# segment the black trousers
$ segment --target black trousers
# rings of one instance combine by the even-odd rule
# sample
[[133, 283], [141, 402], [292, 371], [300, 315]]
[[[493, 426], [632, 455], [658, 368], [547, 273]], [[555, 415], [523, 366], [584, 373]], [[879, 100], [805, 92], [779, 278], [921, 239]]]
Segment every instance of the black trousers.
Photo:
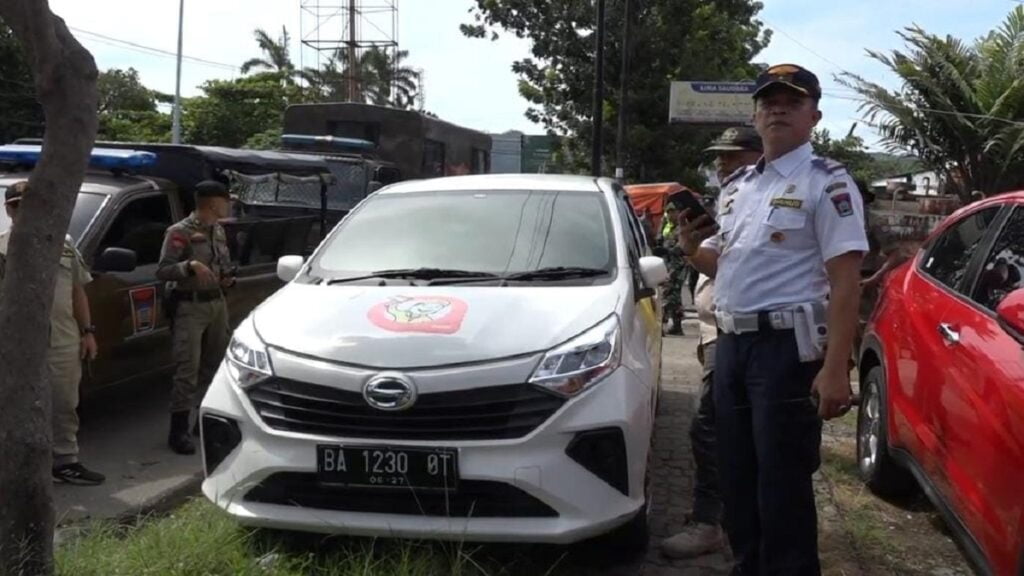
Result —
[[715, 358], [715, 342], [702, 344], [703, 370], [701, 391], [697, 399], [696, 412], [689, 431], [695, 467], [695, 476], [694, 499], [691, 517], [693, 521], [704, 524], [719, 525], [722, 519], [722, 504], [718, 476], [718, 460], [715, 424], [715, 408], [713, 392], [713, 385]]
[[725, 508], [725, 526], [736, 561], [733, 575], [797, 576], [820, 575], [817, 541], [817, 518], [812, 476], [820, 465], [821, 421], [810, 398], [811, 386], [822, 365], [821, 361], [800, 363], [793, 331], [764, 328], [759, 332], [740, 334], [720, 334], [717, 342], [714, 390], [721, 489]]

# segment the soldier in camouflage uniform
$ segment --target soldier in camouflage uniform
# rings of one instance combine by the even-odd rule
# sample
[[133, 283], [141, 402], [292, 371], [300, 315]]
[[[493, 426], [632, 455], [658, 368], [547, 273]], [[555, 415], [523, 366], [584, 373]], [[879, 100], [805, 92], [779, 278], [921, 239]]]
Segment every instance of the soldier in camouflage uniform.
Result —
[[670, 274], [668, 283], [663, 287], [664, 313], [666, 318], [671, 320], [672, 324], [668, 331], [670, 335], [683, 335], [682, 324], [683, 315], [682, 292], [685, 278], [686, 264], [681, 251], [677, 245], [678, 241], [676, 230], [678, 225], [679, 211], [678, 207], [670, 203], [666, 208], [659, 242], [664, 251], [664, 256], [667, 267]]
[[168, 444], [178, 454], [193, 454], [195, 450], [190, 431], [191, 411], [198, 407], [226, 350], [229, 339], [228, 312], [223, 291], [235, 283], [225, 231], [217, 221], [230, 214], [230, 196], [226, 187], [217, 181], [203, 181], [196, 186], [196, 210], [188, 217], [170, 227], [166, 232], [156, 275], [158, 279], [167, 282], [166, 291], [173, 332], [173, 359], [175, 364], [170, 408], [171, 416]]

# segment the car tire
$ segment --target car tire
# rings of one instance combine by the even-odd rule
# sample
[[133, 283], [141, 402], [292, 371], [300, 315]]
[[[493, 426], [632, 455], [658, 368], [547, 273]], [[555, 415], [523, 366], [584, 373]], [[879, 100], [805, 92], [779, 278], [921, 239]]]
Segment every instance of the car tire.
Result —
[[861, 390], [861, 401], [857, 419], [857, 458], [858, 468], [861, 479], [874, 494], [885, 497], [900, 497], [908, 495], [916, 489], [916, 482], [911, 473], [894, 460], [889, 450], [887, 426], [887, 408], [884, 398], [885, 382], [884, 371], [881, 366], [875, 366], [869, 370]]

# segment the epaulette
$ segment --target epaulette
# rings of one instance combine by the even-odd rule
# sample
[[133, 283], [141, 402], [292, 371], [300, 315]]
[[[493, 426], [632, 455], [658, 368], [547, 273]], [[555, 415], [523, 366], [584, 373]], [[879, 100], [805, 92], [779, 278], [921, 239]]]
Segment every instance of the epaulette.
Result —
[[811, 164], [814, 168], [825, 172], [829, 174], [833, 174], [846, 171], [845, 165], [832, 159], [820, 157], [816, 157], [812, 159]]
[[742, 166], [736, 170], [722, 181], [720, 187], [724, 188], [736, 180], [748, 171], [749, 166]]

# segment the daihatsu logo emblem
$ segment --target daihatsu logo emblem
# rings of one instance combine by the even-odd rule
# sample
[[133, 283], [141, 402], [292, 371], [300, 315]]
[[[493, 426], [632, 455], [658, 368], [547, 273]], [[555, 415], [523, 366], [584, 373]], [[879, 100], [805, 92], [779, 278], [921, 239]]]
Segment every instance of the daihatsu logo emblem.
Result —
[[415, 385], [405, 376], [398, 374], [381, 374], [368, 381], [364, 388], [363, 395], [368, 404], [375, 408], [386, 411], [401, 411], [409, 408], [416, 402], [417, 392]]

